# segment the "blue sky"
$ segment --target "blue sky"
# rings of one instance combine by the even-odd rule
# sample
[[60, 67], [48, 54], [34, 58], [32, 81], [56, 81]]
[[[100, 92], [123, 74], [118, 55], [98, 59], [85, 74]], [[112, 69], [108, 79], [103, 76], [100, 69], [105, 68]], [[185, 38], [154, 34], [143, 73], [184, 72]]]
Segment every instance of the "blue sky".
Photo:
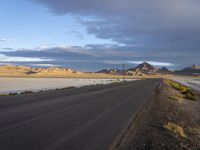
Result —
[[200, 63], [200, 52], [199, 48], [200, 34], [200, 22], [198, 19], [200, 12], [200, 3], [196, 0], [187, 1], [171, 0], [162, 3], [158, 0], [153, 0], [148, 5], [146, 0], [139, 1], [117, 0], [103, 0], [99, 1], [93, 0], [56, 0], [0, 0], [0, 64], [10, 64], [45, 67], [53, 66], [68, 67], [80, 70], [97, 70], [105, 68], [119, 68], [123, 62], [130, 67], [143, 61], [147, 61], [159, 67], [166, 66], [172, 69], [177, 69], [186, 66]]
[[36, 4], [33, 4], [33, 2], [25, 0], [11, 0], [13, 1], [5, 0], [1, 0], [0, 11], [0, 16], [1, 20], [0, 29], [1, 38], [6, 40], [8, 42], [1, 43], [1, 48], [5, 47], [18, 48], [32, 48], [40, 46], [44, 46], [51, 45], [49, 46], [62, 45], [72, 45], [76, 44], [78, 46], [83, 46], [89, 43], [92, 44], [99, 44], [110, 43], [109, 40], [98, 39], [93, 35], [86, 34], [85, 28], [81, 24], [77, 22], [77, 17], [70, 15], [58, 16], [51, 13], [48, 9]]

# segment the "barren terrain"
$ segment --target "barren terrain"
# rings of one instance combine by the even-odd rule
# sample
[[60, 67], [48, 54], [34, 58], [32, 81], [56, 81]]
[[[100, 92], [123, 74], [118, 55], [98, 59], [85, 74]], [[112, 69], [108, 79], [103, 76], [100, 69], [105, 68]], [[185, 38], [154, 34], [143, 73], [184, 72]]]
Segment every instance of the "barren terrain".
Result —
[[[122, 79], [92, 79], [74, 78], [13, 78], [0, 77], [0, 94], [6, 94], [13, 93], [17, 92], [18, 93], [26, 91], [32, 91], [34, 92], [42, 90], [57, 89], [61, 88], [78, 87], [90, 85], [103, 84], [107, 84], [111, 83], [118, 82], [122, 81]], [[135, 79], [126, 79], [129, 81], [133, 80]]]
[[195, 100], [186, 99], [180, 92], [172, 87], [168, 83], [164, 81], [160, 86], [157, 92], [151, 100], [136, 117], [133, 123], [129, 125], [129, 127], [122, 139], [118, 141], [118, 146], [116, 143], [111, 149], [120, 150], [173, 150], [199, 150], [200, 148], [200, 104], [199, 93], [197, 93]]

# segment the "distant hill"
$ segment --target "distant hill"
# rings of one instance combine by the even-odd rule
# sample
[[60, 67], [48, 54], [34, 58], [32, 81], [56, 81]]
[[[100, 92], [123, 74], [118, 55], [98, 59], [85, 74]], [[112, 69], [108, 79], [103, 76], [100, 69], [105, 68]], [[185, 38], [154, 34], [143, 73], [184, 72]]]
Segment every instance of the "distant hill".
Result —
[[165, 67], [161, 67], [163, 68], [159, 68], [156, 72], [156, 73], [163, 74], [173, 74], [173, 71], [172, 71]]
[[68, 68], [51, 67], [47, 68], [35, 68], [22, 66], [10, 65], [4, 65], [0, 66], [0, 77], [26, 77], [45, 78], [55, 78], [59, 77], [68, 78], [113, 78], [118, 78], [117, 73], [120, 70], [114, 69], [107, 71], [110, 73], [105, 73], [105, 71], [102, 71], [102, 73], [87, 72], [83, 72], [75, 70]]
[[13, 76], [11, 75], [16, 76], [21, 76], [27, 74], [30, 70], [31, 68], [23, 66], [6, 65], [2, 66], [0, 66], [0, 75], [3, 76]]
[[109, 74], [118, 75], [123, 73], [123, 71], [118, 69], [104, 69], [99, 71], [96, 73], [100, 73]]
[[157, 68], [156, 68], [150, 64], [145, 62], [141, 63], [143, 64], [140, 64], [136, 67], [131, 70], [141, 72], [147, 73], [148, 72], [153, 72], [157, 71]]
[[97, 72], [98, 73], [102, 73], [116, 75], [122, 75], [123, 73], [127, 75], [143, 76], [146, 74], [148, 74], [156, 72], [157, 70], [159, 70], [150, 64], [145, 62], [141, 64], [140, 63], [137, 67], [133, 68], [130, 68], [124, 71], [123, 70], [115, 69], [104, 69]]
[[126, 71], [131, 71], [143, 73], [145, 74], [157, 72], [155, 71], [159, 70], [152, 65], [148, 63], [144, 62], [140, 64], [134, 68], [130, 68]]
[[42, 77], [59, 77], [72, 75], [79, 74], [83, 74], [82, 72], [73, 70], [68, 68], [59, 68], [55, 67], [45, 68], [32, 68], [23, 66], [5, 65], [4, 66], [0, 66], [0, 76], [25, 76]]
[[182, 75], [188, 75], [199, 76], [200, 74], [200, 66], [198, 65], [193, 65], [190, 67], [188, 67], [178, 71], [175, 71], [175, 74]]
[[[46, 69], [41, 69], [37, 71], [36, 72], [37, 73], [33, 73], [33, 75], [38, 76], [63, 76], [77, 74], [82, 74], [82, 72], [77, 71], [67, 68], [66, 68], [51, 67]], [[35, 69], [33, 70], [35, 71]]]
[[139, 76], [160, 75], [181, 75], [196, 76], [200, 76], [200, 66], [198, 65], [193, 65], [190, 67], [185, 68], [181, 70], [175, 71], [174, 72], [165, 67], [161, 68], [157, 68], [152, 65], [148, 63], [144, 62], [133, 68], [130, 68], [124, 71], [119, 69], [104, 69], [94, 73], [93, 72], [89, 73], [77, 71], [69, 68], [60, 68], [56, 67], [42, 68], [34, 68], [22, 66], [8, 65], [6, 65], [0, 66], [0, 76], [9, 77], [99, 77], [101, 78], [115, 76], [124, 74], [130, 76]]
[[195, 70], [199, 70], [200, 69], [200, 65], [195, 64], [190, 67]]
[[[142, 63], [137, 66], [133, 68], [128, 68], [130, 69], [125, 70], [124, 74], [132, 76], [144, 76], [149, 75], [166, 74], [172, 74], [173, 72], [169, 70], [169, 69], [165, 67], [161, 68], [157, 68], [150, 64], [146, 62], [144, 62]], [[123, 71], [118, 69], [111, 69], [109, 70], [106, 69], [98, 71], [98, 73], [114, 74], [117, 75], [115, 74], [122, 75], [123, 73]]]

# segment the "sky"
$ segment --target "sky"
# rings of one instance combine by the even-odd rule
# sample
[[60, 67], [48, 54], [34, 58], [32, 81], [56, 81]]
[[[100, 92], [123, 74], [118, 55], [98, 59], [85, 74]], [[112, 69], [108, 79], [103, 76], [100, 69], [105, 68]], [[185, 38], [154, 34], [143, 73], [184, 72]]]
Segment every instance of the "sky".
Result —
[[128, 67], [133, 67], [138, 64], [145, 61], [159, 67], [167, 67], [174, 70], [190, 66], [193, 64], [200, 64], [200, 7], [200, 0], [104, 0], [0, 0], [0, 65], [7, 64], [24, 65], [34, 67], [49, 67], [53, 66], [62, 67], [66, 67], [84, 71], [96, 71], [101, 69], [114, 68], [120, 68], [123, 63]]

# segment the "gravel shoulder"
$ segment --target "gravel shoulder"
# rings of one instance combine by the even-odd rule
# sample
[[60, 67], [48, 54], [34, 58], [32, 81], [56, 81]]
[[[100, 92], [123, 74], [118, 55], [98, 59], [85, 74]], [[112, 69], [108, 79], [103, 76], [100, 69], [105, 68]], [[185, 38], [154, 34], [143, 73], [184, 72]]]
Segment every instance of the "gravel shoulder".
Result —
[[181, 93], [173, 88], [169, 85], [163, 81], [156, 93], [141, 109], [142, 109], [135, 118], [135, 121], [129, 126], [128, 130], [121, 140], [115, 143], [114, 144], [111, 149], [120, 150], [173, 150], [196, 150], [200, 149], [200, 105], [199, 92], [197, 95], [197, 100], [195, 101], [188, 100], [183, 98]]

